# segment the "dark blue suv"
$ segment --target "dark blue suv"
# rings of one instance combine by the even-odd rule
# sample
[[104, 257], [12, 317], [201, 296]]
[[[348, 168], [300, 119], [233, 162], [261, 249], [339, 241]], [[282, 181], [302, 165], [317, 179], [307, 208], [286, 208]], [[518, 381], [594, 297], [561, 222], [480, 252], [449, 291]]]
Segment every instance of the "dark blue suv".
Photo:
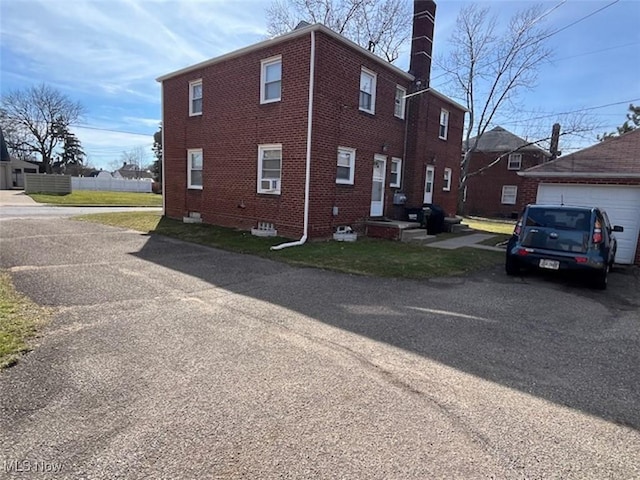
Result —
[[558, 271], [580, 271], [591, 275], [594, 285], [601, 289], [606, 289], [608, 273], [615, 260], [617, 245], [613, 232], [622, 232], [624, 227], [611, 225], [605, 211], [595, 207], [587, 207], [556, 205], [528, 205], [523, 211], [517, 223], [513, 234], [508, 243], [505, 268], [508, 275], [515, 275], [523, 268]]

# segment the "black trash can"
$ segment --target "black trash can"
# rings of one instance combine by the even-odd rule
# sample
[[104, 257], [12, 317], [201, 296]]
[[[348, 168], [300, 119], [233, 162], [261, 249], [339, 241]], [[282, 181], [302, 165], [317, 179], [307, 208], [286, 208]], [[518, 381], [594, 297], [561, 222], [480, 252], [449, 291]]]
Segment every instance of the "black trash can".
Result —
[[444, 221], [445, 217], [445, 211], [441, 206], [433, 204], [423, 204], [424, 218], [424, 222], [426, 226], [427, 231], [429, 235], [441, 233], [444, 231], [445, 227]]

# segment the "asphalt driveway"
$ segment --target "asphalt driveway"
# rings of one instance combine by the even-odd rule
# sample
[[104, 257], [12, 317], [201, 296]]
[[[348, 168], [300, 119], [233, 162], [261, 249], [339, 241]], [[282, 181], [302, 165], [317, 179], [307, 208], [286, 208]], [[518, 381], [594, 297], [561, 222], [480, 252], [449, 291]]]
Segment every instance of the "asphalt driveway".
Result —
[[359, 277], [301, 268], [153, 236], [68, 219], [6, 219], [0, 223], [0, 267], [9, 269], [17, 287], [39, 303], [54, 307], [55, 315], [34, 351], [0, 377], [0, 475], [34, 478], [34, 467], [60, 471], [38, 474], [37, 478], [469, 478], [640, 478], [640, 281], [637, 270], [621, 269], [612, 275], [609, 291], [601, 292], [568, 282], [533, 275], [511, 280], [499, 269], [468, 277], [416, 282]]

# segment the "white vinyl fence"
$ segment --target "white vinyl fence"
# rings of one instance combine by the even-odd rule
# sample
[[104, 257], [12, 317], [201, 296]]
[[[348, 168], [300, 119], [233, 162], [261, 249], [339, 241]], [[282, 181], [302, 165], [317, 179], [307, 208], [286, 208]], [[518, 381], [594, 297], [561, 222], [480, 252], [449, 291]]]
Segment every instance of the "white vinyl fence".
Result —
[[71, 177], [73, 190], [117, 191], [136, 192], [148, 193], [152, 193], [152, 181], [144, 180], [136, 180], [120, 179], [109, 177], [100, 176], [96, 177]]

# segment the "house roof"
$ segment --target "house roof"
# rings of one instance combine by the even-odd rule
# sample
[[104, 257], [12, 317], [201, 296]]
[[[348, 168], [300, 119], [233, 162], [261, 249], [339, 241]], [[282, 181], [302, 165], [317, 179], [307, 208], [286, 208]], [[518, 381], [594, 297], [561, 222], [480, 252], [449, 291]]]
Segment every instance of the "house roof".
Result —
[[568, 155], [560, 157], [550, 162], [533, 167], [518, 174], [527, 177], [567, 177], [626, 178], [640, 178], [640, 127], [617, 137], [614, 137]]
[[414, 80], [414, 76], [404, 71], [367, 50], [341, 35], [321, 24], [316, 23], [308, 26], [302, 26], [299, 24], [297, 28], [290, 32], [237, 50], [187, 67], [158, 77], [156, 81], [161, 82], [177, 76], [231, 59], [242, 55], [278, 44], [295, 38], [304, 36], [313, 31], [318, 31], [330, 36], [362, 54], [384, 67], [405, 78], [410, 81]]
[[[516, 150], [543, 153], [548, 156], [551, 155], [539, 147], [531, 144], [528, 140], [523, 139], [499, 126], [498, 126], [481, 135], [476, 151], [485, 152], [508, 152]], [[469, 141], [472, 145], [477, 137], [473, 137]]]

